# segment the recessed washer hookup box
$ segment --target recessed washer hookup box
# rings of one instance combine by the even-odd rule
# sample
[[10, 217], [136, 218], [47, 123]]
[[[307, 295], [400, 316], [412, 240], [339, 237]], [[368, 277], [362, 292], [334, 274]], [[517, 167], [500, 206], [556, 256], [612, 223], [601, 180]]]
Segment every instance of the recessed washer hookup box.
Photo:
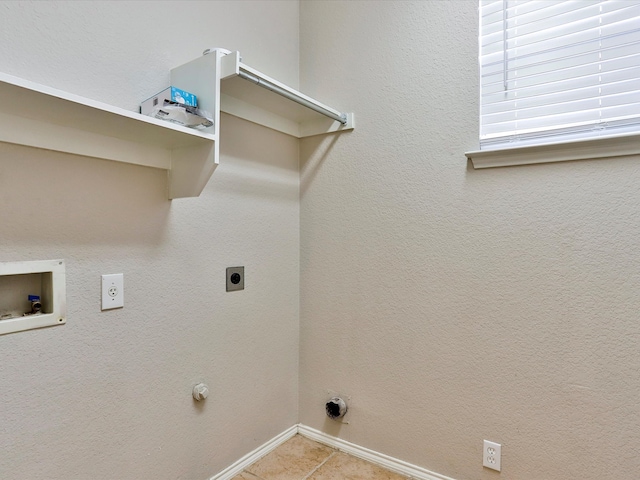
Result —
[[153, 109], [159, 106], [163, 107], [165, 100], [189, 106], [197, 107], [197, 99], [195, 95], [175, 87], [171, 86], [142, 102], [140, 108], [140, 113], [144, 115], [149, 115]]

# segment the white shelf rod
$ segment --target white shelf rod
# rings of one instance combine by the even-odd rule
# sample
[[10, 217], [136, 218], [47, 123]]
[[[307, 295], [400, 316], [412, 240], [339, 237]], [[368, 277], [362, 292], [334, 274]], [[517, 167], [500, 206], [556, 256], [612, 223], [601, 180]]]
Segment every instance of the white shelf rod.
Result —
[[296, 95], [265, 79], [240, 69], [238, 72], [238, 76], [259, 86], [269, 90], [297, 103], [335, 120], [343, 125], [347, 125], [347, 115], [343, 113], [318, 105], [306, 99]]

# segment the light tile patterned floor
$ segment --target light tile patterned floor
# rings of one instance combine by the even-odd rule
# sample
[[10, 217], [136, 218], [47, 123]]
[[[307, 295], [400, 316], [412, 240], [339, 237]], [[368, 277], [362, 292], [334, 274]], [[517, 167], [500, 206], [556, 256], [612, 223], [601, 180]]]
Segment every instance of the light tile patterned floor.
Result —
[[273, 451], [250, 466], [232, 480], [407, 480], [407, 477], [392, 472], [301, 436], [297, 435], [281, 445]]

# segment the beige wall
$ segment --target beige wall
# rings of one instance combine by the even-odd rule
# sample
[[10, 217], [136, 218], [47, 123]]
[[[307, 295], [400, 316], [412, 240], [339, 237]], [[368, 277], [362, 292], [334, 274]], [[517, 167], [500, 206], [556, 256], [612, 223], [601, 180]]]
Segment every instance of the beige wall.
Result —
[[[0, 144], [0, 261], [65, 258], [67, 267], [68, 322], [64, 326], [0, 336], [0, 477], [4, 479], [206, 479], [297, 422], [299, 222], [298, 144], [295, 139], [226, 116], [222, 117], [221, 163], [200, 198], [167, 201], [166, 171]], [[199, 56], [205, 48], [218, 46], [240, 50], [250, 64], [295, 85], [298, 81], [298, 2], [79, 2], [0, 2], [0, 70], [14, 75], [135, 111], [138, 102], [168, 85], [170, 69]], [[125, 309], [100, 312], [100, 274], [124, 272]], [[247, 284], [244, 292], [225, 293], [225, 267], [244, 264]], [[205, 404], [196, 404], [190, 395], [193, 384], [206, 381], [212, 392]]]
[[[477, 2], [473, 0], [399, 2], [301, 1], [301, 84], [306, 91], [357, 113], [357, 130], [334, 139], [309, 139], [301, 147], [301, 331], [300, 422], [457, 479], [636, 479], [640, 470], [640, 332], [639, 311], [640, 165], [636, 157], [475, 171], [465, 163], [464, 151], [477, 148]], [[327, 389], [353, 396], [349, 424], [339, 427], [325, 418], [323, 406]], [[500, 474], [481, 468], [482, 439], [503, 443], [503, 470]]]
[[[302, 141], [299, 185], [297, 140], [227, 116], [222, 119], [221, 164], [200, 198], [166, 201], [166, 174], [158, 170], [0, 144], [0, 261], [63, 258], [67, 261], [68, 322], [65, 326], [0, 336], [0, 478], [103, 479], [179, 478], [206, 479], [297, 421], [457, 479], [634, 479], [638, 470], [640, 370], [636, 243], [640, 233], [640, 166], [631, 158], [475, 171], [465, 163], [463, 151], [477, 148], [476, 0], [402, 2], [260, 1], [170, 2], [0, 2], [0, 63], [4, 72], [133, 110], [141, 99], [167, 86], [170, 68], [196, 58], [204, 48], [219, 46], [240, 50], [247, 63], [294, 86], [298, 83], [298, 46], [302, 90], [357, 114], [356, 131]], [[125, 309], [100, 312], [100, 274], [125, 272]], [[328, 389], [352, 396], [348, 426], [327, 421], [323, 406]], [[501, 475], [481, 469], [482, 438], [504, 443]], [[243, 293], [224, 293], [224, 267], [245, 264], [248, 286]], [[203, 406], [192, 402], [190, 388], [201, 380], [210, 384], [211, 396]]]

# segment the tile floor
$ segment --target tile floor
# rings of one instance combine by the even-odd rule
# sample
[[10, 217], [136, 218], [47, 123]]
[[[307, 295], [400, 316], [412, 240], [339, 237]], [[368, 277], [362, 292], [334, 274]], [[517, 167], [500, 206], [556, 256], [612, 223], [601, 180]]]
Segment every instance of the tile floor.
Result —
[[265, 456], [248, 467], [232, 480], [407, 480], [407, 477], [395, 473], [306, 438], [300, 435], [296, 435]]

